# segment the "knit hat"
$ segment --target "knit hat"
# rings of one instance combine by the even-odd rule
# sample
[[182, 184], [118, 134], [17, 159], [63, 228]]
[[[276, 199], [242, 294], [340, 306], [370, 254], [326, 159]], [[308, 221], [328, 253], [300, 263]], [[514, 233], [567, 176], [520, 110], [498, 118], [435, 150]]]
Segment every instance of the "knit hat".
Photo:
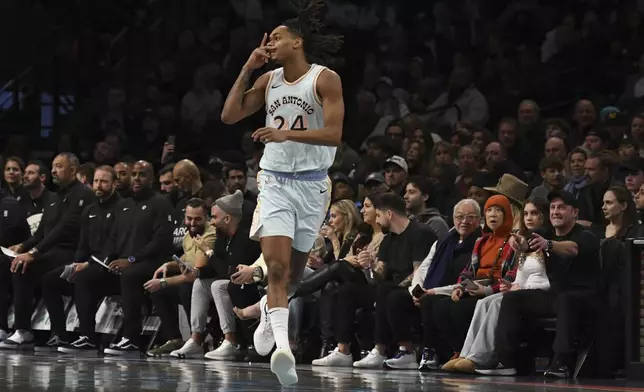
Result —
[[240, 190], [236, 190], [233, 194], [224, 196], [216, 200], [215, 203], [221, 210], [230, 215], [235, 216], [242, 216], [243, 195]]

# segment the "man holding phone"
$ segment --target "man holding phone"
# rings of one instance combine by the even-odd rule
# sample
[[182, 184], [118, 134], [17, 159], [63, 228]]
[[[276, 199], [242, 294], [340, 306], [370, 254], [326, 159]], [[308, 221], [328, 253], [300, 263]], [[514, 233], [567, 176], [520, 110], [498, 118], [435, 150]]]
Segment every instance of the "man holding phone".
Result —
[[185, 211], [184, 221], [187, 231], [183, 239], [183, 257], [173, 256], [173, 260], [164, 264], [156, 270], [152, 279], [145, 283], [144, 288], [153, 295], [151, 297], [162, 324], [162, 329], [166, 335], [166, 343], [148, 352], [149, 356], [159, 356], [167, 354], [179, 349], [183, 346], [178, 319], [178, 303], [182, 304], [189, 321], [191, 317], [191, 306], [193, 290], [193, 285], [199, 274], [194, 272], [196, 268], [203, 267], [208, 263], [208, 256], [202, 248], [212, 248], [216, 237], [215, 227], [210, 224], [208, 207], [202, 199], [194, 198], [187, 201]]
[[171, 356], [179, 358], [199, 358], [203, 356], [203, 341], [210, 301], [214, 300], [221, 328], [225, 338], [219, 348], [206, 354], [206, 358], [221, 360], [235, 358], [239, 353], [236, 335], [235, 315], [233, 311], [233, 304], [228, 293], [228, 288], [230, 281], [230, 275], [235, 273], [239, 267], [253, 263], [261, 253], [259, 244], [249, 238], [250, 226], [250, 221], [242, 219], [244, 200], [242, 192], [238, 190], [234, 194], [225, 196], [216, 200], [211, 208], [211, 226], [216, 227], [216, 239], [213, 244], [207, 244], [201, 238], [197, 238], [196, 243], [208, 258], [207, 264], [196, 266], [195, 271], [188, 271], [184, 274], [195, 279], [200, 278], [195, 283], [192, 293], [192, 302], [191, 323], [192, 337], [180, 348], [170, 353]]

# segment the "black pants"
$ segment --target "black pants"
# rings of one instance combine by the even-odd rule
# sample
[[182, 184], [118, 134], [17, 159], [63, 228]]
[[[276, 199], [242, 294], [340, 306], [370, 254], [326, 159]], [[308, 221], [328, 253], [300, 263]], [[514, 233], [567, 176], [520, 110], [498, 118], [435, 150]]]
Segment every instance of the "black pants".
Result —
[[[228, 285], [227, 290], [233, 306], [242, 309], [258, 302], [261, 298], [259, 293], [257, 284], [246, 284], [242, 286], [231, 282]], [[252, 341], [251, 330], [252, 325], [257, 321], [249, 318], [248, 320], [240, 320], [239, 325], [241, 330], [236, 335], [239, 344], [247, 344]], [[217, 328], [219, 328], [219, 324], [216, 324]]]
[[12, 274], [10, 270], [11, 259], [3, 255], [0, 255], [0, 329], [8, 333], [8, 315], [13, 296], [12, 283]]
[[186, 312], [187, 320], [190, 321], [191, 300], [193, 283], [187, 283], [181, 285], [168, 287], [151, 294], [151, 298], [157, 314], [161, 321], [161, 329], [160, 334], [164, 340], [182, 339], [179, 326], [179, 320], [178, 305], [181, 304]]
[[295, 298], [306, 296], [321, 290], [330, 282], [345, 283], [349, 282], [362, 283], [367, 283], [364, 274], [359, 270], [343, 259], [336, 262], [322, 267], [314, 272], [301, 282], [293, 296]]
[[[391, 293], [387, 299], [387, 317], [393, 336], [394, 342], [399, 343], [412, 341], [412, 328], [421, 329], [421, 321], [420, 308], [414, 305], [413, 298], [407, 290], [396, 290]], [[383, 344], [387, 344], [390, 342], [377, 342]]]
[[425, 295], [420, 302], [420, 308], [423, 333], [423, 343], [425, 348], [436, 350], [443, 357], [451, 355], [452, 350], [444, 339], [440, 338], [440, 330], [438, 327], [439, 320], [434, 321], [434, 308], [437, 303], [444, 300], [452, 300], [448, 297], [439, 295]]
[[516, 362], [516, 353], [521, 341], [523, 323], [535, 318], [557, 316], [556, 335], [553, 345], [553, 351], [558, 354], [569, 354], [574, 352], [574, 344], [579, 336], [579, 322], [588, 312], [592, 311], [597, 300], [593, 292], [585, 291], [570, 291], [558, 294], [549, 291], [537, 290], [521, 290], [508, 293], [504, 296], [495, 333], [497, 355], [501, 363], [508, 367], [514, 367]]
[[339, 343], [350, 343], [353, 337], [355, 326], [355, 311], [362, 308], [372, 309], [375, 301], [375, 342], [387, 342], [391, 341], [391, 331], [388, 324], [386, 303], [388, 295], [392, 292], [403, 288], [388, 282], [382, 282], [375, 285], [370, 285], [362, 283], [345, 283], [338, 288], [336, 311], [336, 317], [334, 321], [335, 329], [335, 335]]
[[460, 300], [455, 302], [449, 297], [443, 297], [442, 300], [436, 302], [433, 307], [433, 321], [440, 332], [440, 338], [444, 339], [452, 352], [459, 352], [464, 344], [471, 321], [479, 298], [465, 295]]
[[120, 276], [122, 302], [123, 306], [124, 322], [124, 332], [123, 336], [138, 345], [142, 329], [142, 308], [146, 301], [146, 293], [144, 290], [143, 285], [152, 278], [155, 271], [162, 263], [147, 260], [135, 263], [127, 267]]
[[66, 341], [66, 319], [63, 296], [73, 296], [74, 292], [74, 284], [60, 277], [64, 270], [65, 266], [61, 266], [45, 274], [42, 281], [42, 289], [43, 299], [50, 318], [51, 328], [52, 334], [56, 335]]
[[43, 278], [45, 274], [59, 266], [69, 263], [72, 259], [74, 251], [59, 249], [54, 248], [43, 254], [37, 255], [34, 261], [28, 265], [26, 273], [18, 272], [13, 274], [12, 281], [14, 293], [15, 317], [14, 329], [31, 330], [31, 318], [34, 307], [34, 301], [36, 294], [41, 288]]
[[96, 334], [95, 332], [96, 324], [95, 320], [98, 307], [103, 297], [120, 294], [121, 288], [119, 275], [111, 273], [97, 263], [91, 263], [88, 267], [77, 273], [74, 283], [74, 291], [75, 303], [80, 325], [80, 335], [89, 337], [94, 342], [96, 342]]

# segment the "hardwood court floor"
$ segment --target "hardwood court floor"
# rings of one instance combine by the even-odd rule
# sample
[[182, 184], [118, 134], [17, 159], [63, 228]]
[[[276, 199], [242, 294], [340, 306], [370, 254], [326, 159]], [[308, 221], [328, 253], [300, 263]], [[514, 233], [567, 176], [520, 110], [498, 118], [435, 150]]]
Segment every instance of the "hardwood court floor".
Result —
[[[243, 391], [247, 392], [278, 391], [283, 390], [266, 364], [253, 364], [188, 360], [128, 358], [101, 358], [94, 356], [77, 357], [54, 354], [25, 354], [0, 352], [0, 391], [30, 392], [35, 391], [65, 392], [78, 391], [173, 391], [182, 392]], [[644, 383], [631, 383], [624, 381], [581, 380], [577, 382], [555, 381], [545, 381], [541, 378], [491, 378], [460, 376], [437, 373], [421, 373], [417, 371], [359, 370], [348, 368], [313, 368], [309, 366], [298, 366], [298, 373], [300, 381], [296, 386], [283, 389], [289, 391], [468, 391], [474, 392], [509, 391], [644, 391]]]

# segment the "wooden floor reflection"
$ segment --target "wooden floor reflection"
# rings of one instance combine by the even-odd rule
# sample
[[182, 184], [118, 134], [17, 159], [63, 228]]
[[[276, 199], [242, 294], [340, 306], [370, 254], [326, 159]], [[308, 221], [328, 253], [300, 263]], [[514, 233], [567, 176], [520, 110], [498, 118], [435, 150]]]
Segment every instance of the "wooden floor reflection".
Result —
[[[184, 361], [165, 359], [77, 357], [54, 354], [24, 354], [0, 352], [0, 391], [28, 392], [33, 391], [155, 391], [208, 392], [217, 391], [274, 392], [282, 389], [265, 364], [250, 364], [194, 360]], [[628, 383], [624, 381], [613, 381], [583, 380], [575, 383], [562, 381], [545, 381], [540, 378], [490, 378], [459, 376], [437, 373], [421, 373], [416, 371], [358, 370], [347, 368], [312, 368], [308, 366], [300, 366], [298, 372], [300, 381], [296, 386], [284, 389], [290, 391], [444, 391], [563, 391], [573, 389], [579, 391], [644, 391], [644, 384]]]

